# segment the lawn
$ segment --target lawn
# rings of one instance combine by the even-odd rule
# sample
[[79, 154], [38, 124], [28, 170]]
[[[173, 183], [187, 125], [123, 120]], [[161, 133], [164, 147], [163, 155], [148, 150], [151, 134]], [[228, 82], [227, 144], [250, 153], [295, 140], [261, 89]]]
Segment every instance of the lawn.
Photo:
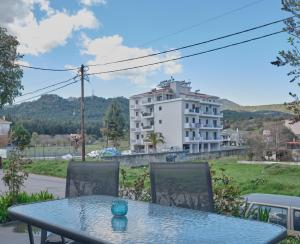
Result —
[[[299, 178], [300, 174], [300, 166], [274, 165], [252, 165], [238, 164], [237, 159], [233, 157], [223, 158], [210, 161], [212, 168], [212, 170], [216, 172], [216, 175], [220, 174], [222, 169], [224, 169], [226, 174], [232, 177], [234, 181], [240, 188], [243, 194], [254, 192], [282, 194], [300, 196], [300, 182]], [[67, 161], [40, 160], [26, 166], [26, 170], [31, 173], [55, 176], [60, 177], [66, 177]], [[135, 179], [145, 171], [148, 167], [131, 168], [121, 167], [126, 170], [128, 183], [132, 184]], [[147, 180], [145, 185], [149, 185], [149, 180]]]

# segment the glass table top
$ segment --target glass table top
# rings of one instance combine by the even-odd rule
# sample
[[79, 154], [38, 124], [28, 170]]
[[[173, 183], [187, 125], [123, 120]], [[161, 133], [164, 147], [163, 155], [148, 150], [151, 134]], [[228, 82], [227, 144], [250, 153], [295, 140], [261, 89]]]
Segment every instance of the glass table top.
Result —
[[280, 226], [256, 221], [247, 220], [182, 208], [170, 207], [137, 201], [128, 200], [128, 212], [126, 217], [114, 217], [111, 212], [111, 205], [113, 200], [118, 198], [107, 196], [86, 196], [77, 198], [63, 199], [46, 202], [15, 206], [9, 209], [10, 216], [16, 219], [41, 227], [58, 234], [67, 233], [83, 236], [89, 239], [89, 243], [190, 243], [264, 243], [277, 242], [286, 236], [286, 229]]

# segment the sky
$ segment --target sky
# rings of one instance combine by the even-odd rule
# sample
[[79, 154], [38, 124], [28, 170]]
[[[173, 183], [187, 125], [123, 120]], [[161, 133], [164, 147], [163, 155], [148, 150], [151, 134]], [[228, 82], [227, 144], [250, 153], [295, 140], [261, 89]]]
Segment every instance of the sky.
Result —
[[[284, 18], [290, 16], [281, 9], [281, 0], [246, 0], [208, 1], [190, 0], [186, 1], [172, 0], [128, 0], [0, 0], [0, 25], [7, 28], [8, 32], [16, 36], [20, 43], [19, 52], [24, 54], [22, 64], [47, 68], [56, 68], [61, 69], [108, 62], [146, 55], [203, 41]], [[288, 49], [287, 34], [283, 33], [278, 35], [238, 46], [164, 64], [122, 72], [90, 76], [85, 88], [85, 96], [94, 95], [104, 97], [129, 96], [147, 91], [163, 80], [170, 79], [171, 75], [177, 80], [190, 81], [194, 90], [228, 99], [243, 105], [252, 105], [282, 103], [290, 100], [288, 93], [297, 89], [295, 85], [288, 82], [288, 67], [277, 68], [269, 63], [276, 58], [279, 50]], [[285, 26], [280, 23], [259, 30], [207, 44], [158, 56], [112, 65], [89, 67], [88, 73], [100, 72], [157, 62], [215, 48], [281, 30]], [[25, 93], [68, 79], [77, 74], [73, 71], [55, 72], [24, 69], [23, 85]], [[65, 97], [80, 97], [80, 84], [77, 83], [53, 93]], [[29, 95], [15, 99], [19, 101], [33, 96]]]

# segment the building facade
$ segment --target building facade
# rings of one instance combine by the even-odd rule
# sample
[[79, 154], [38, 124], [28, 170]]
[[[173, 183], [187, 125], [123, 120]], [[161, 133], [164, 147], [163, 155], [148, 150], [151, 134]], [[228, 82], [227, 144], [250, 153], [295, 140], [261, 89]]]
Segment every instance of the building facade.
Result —
[[207, 152], [220, 149], [221, 141], [222, 120], [223, 116], [221, 109], [221, 105], [218, 101], [218, 97], [199, 93], [198, 91], [192, 92], [190, 82], [178, 81], [171, 79], [160, 83], [157, 88], [145, 93], [140, 94], [130, 97], [130, 142], [131, 150], [138, 152], [150, 152], [152, 145], [146, 140], [148, 133], [160, 133], [164, 138], [165, 143], [157, 145], [159, 151], [172, 149], [175, 150], [185, 150], [192, 153]]

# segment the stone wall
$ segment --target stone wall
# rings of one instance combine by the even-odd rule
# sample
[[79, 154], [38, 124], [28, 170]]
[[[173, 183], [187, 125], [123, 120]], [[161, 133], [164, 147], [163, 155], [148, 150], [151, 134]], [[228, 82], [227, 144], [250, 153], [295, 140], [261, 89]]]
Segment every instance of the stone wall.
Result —
[[169, 152], [157, 153], [143, 154], [127, 155], [108, 157], [103, 157], [102, 160], [114, 160], [119, 161], [121, 165], [132, 167], [139, 166], [147, 165], [151, 162], [166, 162], [166, 157], [172, 155], [176, 156], [175, 162], [179, 162], [199, 160], [207, 160], [223, 157], [237, 155], [244, 155], [245, 151], [245, 147], [236, 147], [230, 148], [222, 149], [218, 151], [214, 151], [201, 153], [186, 153], [182, 151], [178, 152]]

